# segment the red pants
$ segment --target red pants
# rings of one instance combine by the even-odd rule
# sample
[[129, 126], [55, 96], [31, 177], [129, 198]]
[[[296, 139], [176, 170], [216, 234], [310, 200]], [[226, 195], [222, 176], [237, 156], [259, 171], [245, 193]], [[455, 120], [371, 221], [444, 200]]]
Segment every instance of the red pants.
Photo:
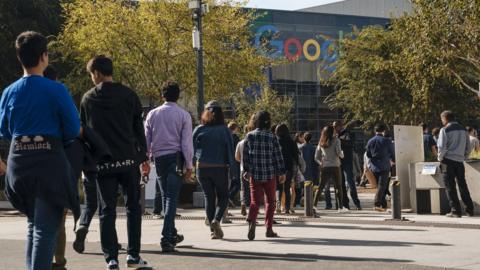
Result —
[[276, 194], [276, 181], [277, 180], [273, 179], [265, 182], [260, 182], [252, 180], [250, 182], [250, 188], [251, 200], [249, 213], [248, 220], [252, 222], [256, 222], [260, 205], [263, 201], [265, 195], [266, 200], [265, 205], [266, 211], [265, 224], [267, 229], [271, 229], [276, 206], [275, 200]]

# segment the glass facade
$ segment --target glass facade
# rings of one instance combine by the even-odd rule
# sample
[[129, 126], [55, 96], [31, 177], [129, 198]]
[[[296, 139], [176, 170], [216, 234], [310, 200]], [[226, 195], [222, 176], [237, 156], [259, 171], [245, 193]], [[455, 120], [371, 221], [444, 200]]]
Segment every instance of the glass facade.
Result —
[[321, 82], [335, 71], [335, 62], [338, 57], [338, 40], [343, 38], [345, 34], [351, 32], [354, 26], [360, 28], [371, 25], [387, 26], [390, 20], [378, 18], [315, 13], [291, 11], [258, 10], [261, 15], [254, 25], [255, 39], [255, 44], [261, 53], [268, 55], [269, 57], [281, 59], [285, 62], [278, 66], [271, 68], [268, 72], [269, 84], [280, 94], [294, 97], [295, 105], [293, 112], [294, 125], [291, 130], [298, 131], [308, 131], [313, 133], [316, 140], [319, 136], [320, 128], [333, 121], [340, 119], [343, 115], [337, 110], [330, 110], [324, 101], [335, 90]]

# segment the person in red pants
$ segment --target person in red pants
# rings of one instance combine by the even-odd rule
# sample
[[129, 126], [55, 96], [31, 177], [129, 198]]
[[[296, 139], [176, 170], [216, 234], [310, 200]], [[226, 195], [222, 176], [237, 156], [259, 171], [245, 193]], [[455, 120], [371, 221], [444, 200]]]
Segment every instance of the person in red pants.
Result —
[[254, 130], [247, 134], [243, 151], [244, 177], [248, 179], [250, 184], [251, 203], [248, 218], [249, 227], [248, 234], [248, 240], [255, 240], [256, 219], [257, 219], [259, 207], [265, 195], [266, 199], [265, 203], [266, 213], [265, 224], [267, 229], [266, 234], [266, 238], [279, 237], [272, 229], [273, 219], [276, 206], [275, 200], [276, 198], [276, 178], [278, 177], [281, 184], [285, 182], [285, 167], [279, 143], [275, 135], [270, 132], [271, 122], [271, 118], [269, 113], [265, 111], [256, 112], [251, 124]]

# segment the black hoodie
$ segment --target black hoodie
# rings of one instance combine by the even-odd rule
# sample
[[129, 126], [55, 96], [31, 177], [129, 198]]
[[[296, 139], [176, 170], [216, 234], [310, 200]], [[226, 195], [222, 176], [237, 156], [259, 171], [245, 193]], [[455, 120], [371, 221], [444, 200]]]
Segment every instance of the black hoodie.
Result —
[[119, 83], [110, 82], [106, 82], [98, 85], [89, 91], [83, 96], [80, 107], [80, 113], [83, 124], [92, 129], [104, 140], [107, 145], [112, 156], [112, 162], [105, 162], [98, 165], [99, 173], [119, 172], [137, 166], [143, 161], [147, 160], [146, 151], [146, 141], [144, 131], [142, 115], [142, 106], [136, 93], [127, 87]]

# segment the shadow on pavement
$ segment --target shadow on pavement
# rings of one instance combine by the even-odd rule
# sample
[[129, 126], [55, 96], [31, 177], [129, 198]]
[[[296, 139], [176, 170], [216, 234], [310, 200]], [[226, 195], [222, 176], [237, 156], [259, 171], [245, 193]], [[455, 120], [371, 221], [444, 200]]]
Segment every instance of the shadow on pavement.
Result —
[[169, 256], [178, 256], [210, 258], [237, 260], [257, 260], [299, 262], [312, 262], [324, 260], [325, 261], [367, 262], [410, 263], [414, 261], [408, 260], [402, 260], [382, 258], [365, 258], [353, 257], [331, 256], [325, 256], [313, 254], [306, 254], [290, 253], [282, 254], [259, 252], [236, 251], [232, 250], [205, 249], [193, 247], [185, 247], [187, 246], [179, 248], [179, 252], [163, 254], [160, 250], [156, 251], [142, 250], [142, 254], [161, 254]]
[[374, 246], [397, 247], [408, 247], [417, 245], [424, 246], [452, 246], [448, 244], [438, 243], [425, 243], [411, 242], [389, 241], [361, 240], [341, 239], [317, 238], [279, 238], [274, 240], [255, 240], [258, 241], [264, 241], [269, 242], [273, 244], [278, 244], [285, 245], [283, 244], [302, 245], [314, 245], [337, 246], [367, 246], [365, 247]]
[[346, 226], [342, 225], [336, 226], [332, 225], [314, 224], [308, 224], [297, 222], [294, 223], [278, 225], [280, 226], [278, 227], [307, 227], [311, 228], [328, 229], [349, 230], [355, 230], [376, 231], [390, 231], [403, 232], [401, 231], [408, 232], [421, 232], [426, 231], [428, 230], [418, 229], [406, 229], [402, 228], [380, 227], [373, 227], [351, 226]]

